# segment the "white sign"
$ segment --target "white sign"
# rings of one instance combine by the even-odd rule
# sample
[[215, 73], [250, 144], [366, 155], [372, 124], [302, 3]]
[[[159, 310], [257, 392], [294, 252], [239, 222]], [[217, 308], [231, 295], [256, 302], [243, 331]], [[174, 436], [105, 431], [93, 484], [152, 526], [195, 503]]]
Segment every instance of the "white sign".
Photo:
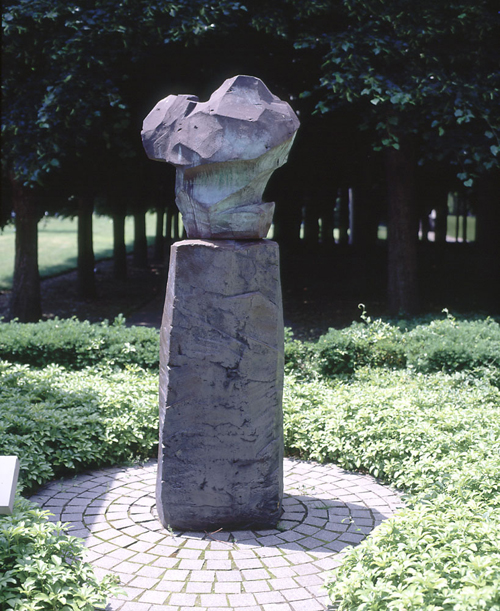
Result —
[[14, 500], [19, 472], [19, 461], [17, 456], [0, 456], [0, 515], [11, 515], [13, 511]]

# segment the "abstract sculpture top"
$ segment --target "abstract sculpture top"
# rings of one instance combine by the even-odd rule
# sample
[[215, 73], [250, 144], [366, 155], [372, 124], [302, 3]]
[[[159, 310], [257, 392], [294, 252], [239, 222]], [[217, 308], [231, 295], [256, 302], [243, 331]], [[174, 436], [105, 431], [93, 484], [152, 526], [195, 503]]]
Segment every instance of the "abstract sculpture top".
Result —
[[171, 95], [160, 101], [144, 120], [142, 134], [143, 144], [149, 158], [170, 163], [176, 166], [176, 200], [189, 238], [216, 239], [256, 239], [265, 237], [272, 221], [274, 203], [262, 203], [262, 194], [273, 171], [285, 163], [299, 125], [299, 120], [290, 106], [271, 93], [260, 79], [249, 76], [237, 76], [227, 80], [211, 96], [207, 102], [199, 102], [197, 97], [192, 95]]

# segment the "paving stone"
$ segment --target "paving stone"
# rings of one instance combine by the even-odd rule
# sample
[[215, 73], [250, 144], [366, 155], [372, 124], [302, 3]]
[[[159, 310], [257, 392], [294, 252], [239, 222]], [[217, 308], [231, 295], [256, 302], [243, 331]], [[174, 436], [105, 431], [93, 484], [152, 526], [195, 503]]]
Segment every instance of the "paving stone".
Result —
[[169, 558], [161, 557], [159, 558], [153, 562], [153, 566], [161, 568], [166, 568], [170, 569], [174, 568], [178, 568], [178, 564], [180, 563], [179, 559], [175, 558]]
[[261, 592], [255, 593], [255, 597], [258, 603], [262, 605], [266, 605], [266, 609], [269, 604], [273, 603], [277, 603], [286, 602], [283, 596], [280, 592], [276, 591], [270, 591], [268, 592]]
[[234, 560], [234, 561], [239, 570], [246, 569], [263, 568], [262, 566], [262, 562], [259, 560], [255, 558], [251, 558], [247, 559], [238, 559]]
[[273, 579], [269, 580], [269, 583], [273, 589], [279, 591], [287, 589], [297, 588], [297, 583], [294, 579], [290, 578], [280, 578], [278, 579]]
[[215, 579], [215, 571], [211, 570], [207, 570], [199, 571], [194, 570], [191, 574], [190, 581], [196, 581], [205, 582], [203, 581], [213, 582]]
[[122, 587], [124, 593], [119, 593], [117, 597], [123, 600], [129, 600], [136, 599], [144, 593], [144, 589], [133, 588], [128, 585]]
[[120, 611], [149, 611], [151, 606], [151, 605], [147, 603], [135, 602], [126, 602], [120, 609]]
[[143, 566], [137, 571], [137, 575], [145, 577], [155, 578], [160, 578], [166, 571], [162, 568], [149, 566]]
[[216, 582], [214, 586], [215, 593], [236, 594], [241, 593], [242, 584], [235, 582]]
[[163, 592], [156, 590], [154, 591], [150, 591], [146, 592], [140, 597], [139, 602], [150, 603], [154, 603], [161, 604], [165, 603], [168, 596], [167, 592]]
[[126, 548], [134, 552], [138, 552], [142, 553], [147, 552], [154, 549], [154, 554], [158, 556], [158, 550], [152, 543], [148, 542], [141, 541], [137, 541], [131, 545]]
[[242, 582], [242, 572], [235, 570], [229, 571], [217, 571], [216, 573], [217, 581], [220, 582], [230, 582], [228, 581], [234, 582], [234, 581], [238, 582]]
[[156, 587], [156, 591], [175, 592], [180, 592], [184, 589], [184, 585], [185, 585], [183, 581], [173, 581], [161, 580]]
[[135, 563], [139, 563], [145, 565], [150, 564], [157, 560], [157, 556], [150, 553], [140, 552], [131, 558], [131, 561]]
[[267, 557], [262, 558], [262, 562], [269, 568], [280, 567], [286, 567], [290, 566], [286, 559], [282, 556], [276, 556], [274, 557]]
[[310, 599], [310, 592], [306, 588], [300, 587], [296, 587], [291, 589], [285, 589], [282, 593], [286, 600], [290, 602], [297, 601], [302, 601], [306, 599]]
[[[211, 550], [207, 550], [204, 555], [205, 559], [210, 560], [228, 560], [229, 558], [229, 551], [227, 550], [221, 551], [223, 550], [216, 550], [218, 551]], [[198, 551], [198, 555], [202, 554]]]
[[210, 606], [229, 607], [227, 597], [225, 594], [203, 594], [200, 596], [201, 600], [201, 605], [209, 607]]
[[310, 586], [319, 585], [323, 584], [323, 580], [320, 576], [316, 575], [301, 575], [296, 577], [296, 582], [305, 587], [306, 586]]
[[197, 598], [197, 594], [177, 593], [173, 593], [168, 601], [170, 605], [182, 605], [194, 607]]
[[187, 570], [171, 569], [167, 571], [165, 575], [165, 579], [173, 581], [185, 581], [189, 573], [189, 571]]
[[[219, 532], [177, 532], [173, 535], [164, 529], [157, 519], [154, 501], [156, 474], [154, 460], [144, 466], [98, 471], [90, 479], [51, 484], [32, 498], [44, 509], [52, 507], [57, 516], [75, 527], [69, 533], [86, 538], [87, 556], [99, 577], [112, 573], [119, 576], [128, 597], [120, 595], [110, 600], [107, 611], [326, 611], [330, 602], [323, 587], [324, 573], [340, 565], [348, 547], [356, 544], [402, 505], [396, 492], [375, 483], [370, 477], [351, 474], [336, 467], [287, 459], [285, 463], [285, 494], [283, 505], [286, 511], [279, 530]], [[106, 483], [99, 483], [100, 473]]]
[[145, 589], [152, 589], [157, 585], [159, 580], [154, 578], [138, 576], [130, 582], [130, 586], [133, 587]]
[[112, 539], [111, 543], [116, 546], [118, 546], [122, 548], [133, 544], [137, 541], [135, 539], [126, 535], [121, 535], [117, 537]]
[[[206, 563], [206, 568], [209, 570], [230, 570], [232, 567], [232, 561], [228, 559], [229, 560], [207, 560]], [[201, 568], [201, 565], [200, 567], [197, 568]]]
[[244, 588], [248, 592], [265, 592], [270, 591], [269, 581], [263, 580], [257, 580], [255, 581], [247, 581], [242, 584]]
[[288, 567], [275, 567], [270, 569], [270, 573], [275, 577], [273, 578], [284, 578], [293, 577], [297, 574], [294, 567], [290, 566], [286, 566]]
[[248, 607], [256, 604], [256, 600], [254, 595], [250, 593], [245, 593], [243, 594], [229, 594], [228, 599], [229, 597], [229, 602], [232, 607]]
[[213, 585], [212, 581], [208, 582], [195, 581], [191, 581], [187, 583], [186, 589], [186, 593], [191, 593], [202, 594], [211, 593]]
[[294, 611], [321, 611], [325, 608], [322, 604], [315, 600], [307, 599], [309, 600], [302, 600], [299, 602], [291, 602], [291, 605]]
[[[205, 561], [203, 560], [181, 559], [178, 567], [179, 569], [196, 570], [201, 570], [203, 566]], [[229, 568], [231, 568], [231, 561], [225, 561], [229, 563]], [[208, 569], [217, 567], [213, 567], [207, 566]], [[214, 562], [220, 562], [219, 560]]]
[[266, 570], [262, 569], [251, 569], [247, 570], [242, 570], [242, 574], [245, 580], [250, 580], [269, 579], [269, 574]]

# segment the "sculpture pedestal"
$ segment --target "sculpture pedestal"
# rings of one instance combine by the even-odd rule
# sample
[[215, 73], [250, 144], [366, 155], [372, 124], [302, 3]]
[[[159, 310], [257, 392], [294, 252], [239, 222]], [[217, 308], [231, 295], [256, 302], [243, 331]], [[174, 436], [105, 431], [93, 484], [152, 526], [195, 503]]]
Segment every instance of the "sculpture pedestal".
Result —
[[186, 240], [172, 245], [168, 284], [161, 330], [160, 379], [160, 442], [156, 496], [158, 512], [163, 525], [182, 530], [270, 527], [276, 525], [282, 512], [283, 474], [282, 392], [283, 386], [283, 326], [278, 245], [272, 241]]

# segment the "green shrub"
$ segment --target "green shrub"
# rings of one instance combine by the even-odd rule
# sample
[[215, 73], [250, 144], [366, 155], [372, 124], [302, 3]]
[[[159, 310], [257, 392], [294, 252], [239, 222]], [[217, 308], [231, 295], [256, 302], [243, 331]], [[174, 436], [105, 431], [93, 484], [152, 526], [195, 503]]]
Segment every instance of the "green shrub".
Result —
[[0, 454], [18, 456], [20, 460], [20, 482], [29, 490], [63, 473], [148, 457], [154, 453], [158, 440], [157, 377], [136, 367], [121, 371], [114, 371], [108, 368], [95, 368], [77, 372], [65, 370], [62, 366], [51, 365], [41, 370], [31, 370], [25, 365], [13, 365], [0, 361]]
[[409, 370], [360, 369], [350, 380], [327, 384], [318, 380], [306, 384], [288, 377], [284, 395], [285, 441], [287, 452], [300, 457], [323, 461], [331, 460], [346, 468], [368, 472], [408, 492], [407, 507], [382, 525], [358, 547], [348, 553], [345, 562], [326, 582], [330, 595], [340, 610], [362, 609], [366, 611], [403, 610], [468, 611], [474, 609], [500, 610], [500, 391], [490, 384], [486, 375], [481, 378], [463, 372], [450, 375], [444, 373], [422, 374]]
[[[460, 470], [467, 476], [470, 486], [481, 488], [481, 481], [487, 488], [499, 491], [500, 465], [500, 391], [489, 384], [488, 379], [477, 379], [462, 373], [448, 375], [441, 373], [425, 375], [405, 370], [366, 369], [358, 370], [351, 380], [328, 385], [320, 380], [304, 383], [287, 376], [284, 394], [285, 447], [289, 454], [322, 462], [332, 461], [347, 469], [361, 469], [409, 491], [419, 493], [430, 489], [449, 490], [453, 479]], [[495, 478], [489, 480], [486, 475], [491, 455], [499, 470]]]
[[351, 374], [359, 367], [365, 366], [399, 368], [405, 367], [406, 361], [404, 346], [404, 335], [397, 327], [379, 319], [373, 321], [363, 312], [363, 323], [355, 322], [350, 327], [341, 330], [331, 329], [325, 335], [321, 336], [315, 346], [316, 360], [316, 367], [321, 374], [327, 376], [342, 374]]
[[484, 366], [500, 368], [500, 325], [493, 320], [489, 319], [470, 321], [458, 321], [448, 315], [446, 319], [433, 321], [429, 324], [417, 326], [407, 334], [406, 351], [408, 363], [418, 371], [425, 372], [430, 372], [443, 370], [448, 372], [468, 370]]
[[289, 328], [285, 328], [285, 342], [284, 346], [285, 368], [285, 373], [293, 373], [303, 379], [308, 379], [316, 377], [316, 371], [314, 367], [314, 361], [315, 353], [314, 346], [311, 342], [306, 342], [294, 339], [292, 330]]
[[126, 327], [124, 318], [119, 315], [111, 325], [106, 321], [99, 324], [92, 324], [87, 321], [82, 322], [75, 319], [57, 319], [36, 323], [0, 322], [0, 359], [42, 367], [54, 363], [73, 369], [79, 369], [101, 363], [108, 363], [121, 367], [134, 364], [144, 368], [158, 370], [159, 364], [159, 335], [158, 330], [144, 327]]
[[0, 609], [18, 611], [94, 611], [96, 604], [105, 604], [106, 596], [116, 591], [117, 577], [106, 576], [99, 584], [94, 574], [92, 567], [83, 561], [84, 549], [82, 540], [65, 534], [61, 523], [54, 524], [48, 521], [47, 514], [25, 499], [17, 498], [12, 516], [0, 516]]
[[473, 611], [478, 610], [498, 611], [500, 607], [500, 520], [487, 513], [485, 507], [471, 499], [441, 495], [400, 512], [378, 527], [359, 547], [352, 549], [335, 575], [330, 576], [327, 587], [331, 599], [339, 602], [338, 611], [349, 611], [353, 609], [399, 611]]
[[[492, 320], [456, 321], [448, 316], [445, 320], [416, 325], [410, 330], [378, 320], [372, 322], [364, 313], [362, 322], [340, 331], [331, 330], [316, 343], [297, 342], [287, 331], [285, 349], [287, 372], [284, 395], [285, 446], [287, 454], [322, 461], [333, 461], [346, 469], [366, 471], [408, 492], [407, 507], [382, 525], [359, 546], [346, 555], [345, 562], [327, 582], [328, 591], [340, 610], [391, 611], [426, 609], [430, 611], [500, 610], [500, 400], [499, 325]], [[91, 325], [74, 321], [55, 321], [32, 326], [0, 323], [0, 351], [6, 345], [14, 358], [30, 358], [30, 345], [37, 355], [32, 361], [40, 370], [0, 362], [0, 453], [17, 454], [21, 459], [21, 483], [28, 489], [66, 472], [151, 456], [157, 444], [157, 375], [128, 365], [135, 359], [156, 371], [158, 334], [155, 330], [142, 342], [137, 334], [146, 330], [127, 330], [121, 318], [112, 325]], [[47, 362], [61, 358], [70, 368], [81, 368], [91, 363], [107, 363], [74, 373]], [[60, 322], [69, 338], [66, 345], [59, 336]], [[30, 611], [36, 607], [18, 607], [16, 611]], [[44, 337], [53, 348], [43, 348]], [[329, 377], [321, 380], [319, 372]]]

